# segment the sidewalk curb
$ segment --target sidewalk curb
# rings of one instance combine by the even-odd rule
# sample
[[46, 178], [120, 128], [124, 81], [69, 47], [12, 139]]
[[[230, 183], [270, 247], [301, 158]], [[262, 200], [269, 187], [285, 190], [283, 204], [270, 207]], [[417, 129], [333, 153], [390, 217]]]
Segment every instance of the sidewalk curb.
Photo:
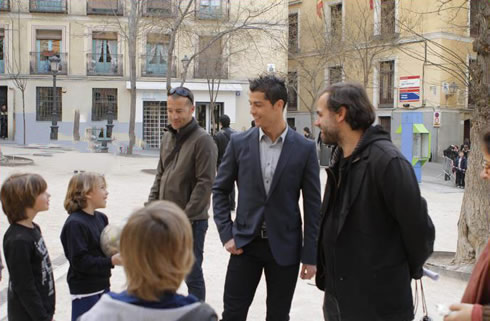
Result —
[[425, 264], [426, 268], [438, 273], [441, 275], [460, 280], [468, 282], [472, 273], [468, 271], [473, 267], [471, 266], [464, 266], [460, 267], [450, 264], [456, 252], [438, 251], [434, 251], [430, 258], [429, 258]]

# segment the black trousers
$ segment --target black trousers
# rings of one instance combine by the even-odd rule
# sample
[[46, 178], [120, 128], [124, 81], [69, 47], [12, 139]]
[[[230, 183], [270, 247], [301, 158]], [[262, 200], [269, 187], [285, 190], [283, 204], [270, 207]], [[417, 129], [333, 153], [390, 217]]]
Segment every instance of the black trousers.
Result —
[[460, 170], [456, 170], [456, 186], [460, 186], [464, 187], [465, 185], [465, 172], [464, 172]]
[[266, 280], [267, 292], [267, 297], [266, 302], [267, 308], [266, 321], [288, 321], [291, 304], [299, 272], [299, 263], [289, 266], [282, 266], [277, 264], [272, 255], [267, 239], [256, 239], [243, 248], [244, 252], [240, 255], [231, 255], [229, 261], [225, 284], [224, 297], [224, 309], [222, 321], [245, 321], [258, 284], [264, 271]]

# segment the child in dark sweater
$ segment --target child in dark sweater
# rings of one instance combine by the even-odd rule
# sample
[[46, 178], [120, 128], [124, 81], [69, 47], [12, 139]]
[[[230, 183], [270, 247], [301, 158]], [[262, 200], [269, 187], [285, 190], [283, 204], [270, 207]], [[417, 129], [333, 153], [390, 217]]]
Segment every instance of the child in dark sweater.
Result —
[[47, 185], [44, 179], [36, 174], [14, 174], [7, 179], [2, 186], [0, 193], [3, 211], [8, 218], [10, 225], [5, 234], [3, 243], [4, 253], [9, 274], [8, 301], [8, 319], [12, 321], [52, 321], [55, 310], [55, 288], [52, 267], [47, 249], [39, 226], [32, 221], [38, 213], [49, 209], [49, 200], [50, 196], [47, 192]]
[[97, 173], [83, 172], [73, 176], [69, 183], [67, 194], [64, 203], [65, 208], [69, 214], [61, 233], [61, 239], [65, 254], [70, 264], [67, 279], [72, 299], [72, 321], [76, 321], [82, 314], [86, 312], [99, 300], [103, 293], [109, 291], [110, 285], [111, 270], [114, 265], [121, 265], [119, 253], [107, 258], [100, 247], [100, 234], [108, 223], [108, 219], [106, 215], [95, 210], [101, 208], [105, 208], [107, 199], [106, 182], [103, 176]]

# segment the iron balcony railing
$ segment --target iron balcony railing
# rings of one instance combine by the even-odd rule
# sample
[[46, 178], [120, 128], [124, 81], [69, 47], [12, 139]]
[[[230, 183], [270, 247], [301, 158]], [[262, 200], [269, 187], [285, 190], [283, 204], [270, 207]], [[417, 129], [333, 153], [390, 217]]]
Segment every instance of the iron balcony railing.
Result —
[[30, 0], [29, 5], [30, 12], [34, 12], [55, 13], [66, 13], [67, 11], [67, 4], [66, 0]]
[[[163, 57], [152, 55], [141, 55], [141, 72], [142, 76], [149, 77], [166, 77], [168, 71], [167, 56]], [[175, 62], [172, 69], [172, 73], [171, 77], [176, 77], [176, 66]]]
[[10, 0], [0, 0], [0, 11], [10, 11]]
[[92, 76], [123, 76], [123, 54], [110, 54], [102, 55], [99, 53], [87, 53], [87, 75]]
[[49, 51], [43, 52], [30, 52], [30, 74], [52, 74], [51, 66], [50, 64], [49, 57], [53, 55], [57, 56], [61, 59], [58, 70], [57, 74], [67, 75], [67, 53], [56, 53]]
[[115, 15], [122, 16], [124, 12], [124, 5], [123, 0], [87, 0], [87, 15]]

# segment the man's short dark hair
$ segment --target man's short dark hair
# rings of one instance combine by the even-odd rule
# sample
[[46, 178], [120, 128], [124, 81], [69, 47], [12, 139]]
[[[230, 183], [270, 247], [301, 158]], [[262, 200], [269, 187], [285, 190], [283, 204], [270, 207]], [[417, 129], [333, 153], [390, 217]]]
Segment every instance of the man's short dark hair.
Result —
[[354, 83], [336, 83], [324, 90], [320, 95], [321, 96], [326, 93], [328, 93], [327, 108], [337, 113], [341, 107], [345, 107], [347, 111], [346, 121], [353, 130], [362, 129], [364, 130], [370, 127], [375, 121], [375, 113], [373, 105], [372, 105], [364, 88], [360, 84]]
[[287, 89], [284, 80], [273, 75], [262, 75], [257, 78], [249, 80], [249, 88], [251, 92], [263, 92], [266, 99], [270, 101], [273, 106], [278, 100], [283, 100], [284, 104], [284, 109], [286, 105], [288, 97]]
[[486, 151], [489, 155], [490, 153], [490, 129], [488, 129], [483, 135], [483, 144], [486, 149]]
[[230, 119], [228, 115], [225, 114], [221, 116], [219, 120], [220, 123], [223, 128], [228, 128], [230, 125]]

